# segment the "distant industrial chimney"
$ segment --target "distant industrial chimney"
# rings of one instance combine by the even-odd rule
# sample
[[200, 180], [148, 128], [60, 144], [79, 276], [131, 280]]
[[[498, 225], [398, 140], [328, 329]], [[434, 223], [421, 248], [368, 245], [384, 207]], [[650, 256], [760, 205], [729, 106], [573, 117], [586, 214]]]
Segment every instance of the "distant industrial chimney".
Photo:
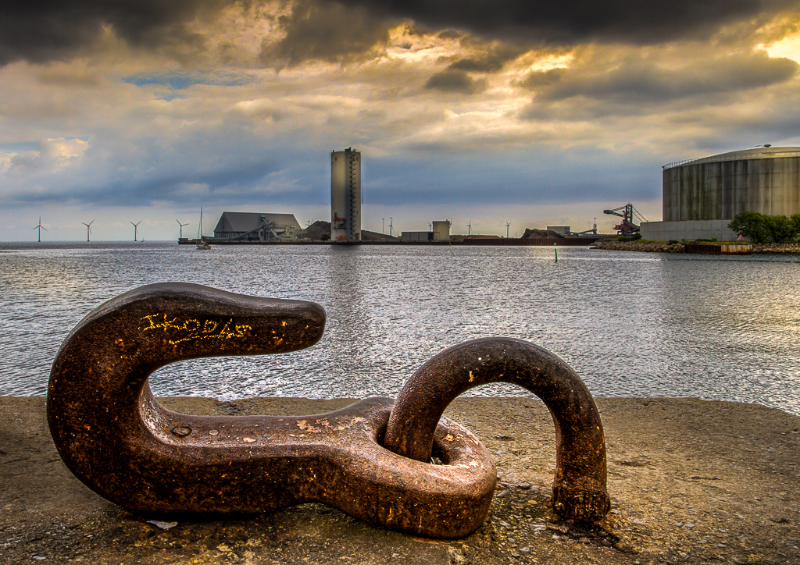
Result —
[[343, 151], [331, 151], [331, 241], [356, 242], [361, 240], [361, 153], [349, 147]]

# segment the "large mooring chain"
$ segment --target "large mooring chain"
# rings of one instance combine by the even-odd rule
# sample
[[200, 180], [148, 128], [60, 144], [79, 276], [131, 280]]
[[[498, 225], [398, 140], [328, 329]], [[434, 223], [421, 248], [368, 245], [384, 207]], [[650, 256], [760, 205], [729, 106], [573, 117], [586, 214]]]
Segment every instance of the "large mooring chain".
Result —
[[384, 442], [385, 447], [399, 454], [421, 461], [427, 461], [431, 453], [436, 425], [448, 404], [464, 391], [483, 384], [505, 382], [516, 384], [530, 391], [543, 400], [553, 417], [556, 435], [556, 468], [553, 489], [553, 504], [557, 515], [563, 519], [595, 521], [605, 516], [611, 507], [606, 487], [606, 461], [604, 432], [599, 414], [590, 392], [575, 372], [559, 358], [546, 350], [524, 341], [507, 338], [484, 338], [463, 343], [450, 348], [430, 359], [409, 379], [400, 393], [391, 413]]
[[[396, 405], [388, 398], [370, 398], [326, 415], [211, 417], [173, 413], [159, 404], [150, 391], [148, 376], [164, 365], [191, 358], [285, 353], [311, 346], [322, 337], [326, 311], [316, 303], [251, 297], [185, 283], [147, 285], [119, 296], [95, 309], [70, 332], [54, 362], [48, 388], [47, 412], [52, 438], [68, 469], [98, 494], [132, 511], [146, 514], [187, 516], [262, 512], [304, 502], [320, 501], [365, 521], [425, 536], [444, 538], [461, 537], [478, 528], [487, 516], [496, 481], [495, 465], [487, 450], [470, 431], [440, 415], [451, 399], [470, 386], [512, 378], [544, 399], [554, 416], [558, 440], [555, 509], [562, 517], [595, 520], [608, 511], [602, 426], [588, 391], [569, 368], [546, 351], [515, 340], [492, 339], [469, 342], [446, 351], [426, 363], [409, 382]], [[427, 463], [433, 444], [444, 465]], [[382, 446], [385, 432], [390, 450]]]

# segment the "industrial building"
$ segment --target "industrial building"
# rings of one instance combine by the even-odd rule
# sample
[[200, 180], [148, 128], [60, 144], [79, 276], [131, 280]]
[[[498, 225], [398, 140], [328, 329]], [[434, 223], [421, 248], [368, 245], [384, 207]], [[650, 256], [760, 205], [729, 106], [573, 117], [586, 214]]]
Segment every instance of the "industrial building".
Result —
[[356, 242], [361, 241], [361, 153], [349, 147], [343, 151], [331, 151], [331, 241]]
[[407, 243], [412, 242], [433, 242], [433, 232], [429, 231], [411, 232], [405, 232], [401, 232], [400, 240]]
[[451, 223], [448, 219], [443, 221], [433, 221], [432, 223], [433, 241], [449, 241], [450, 237], [450, 231]]
[[227, 239], [239, 241], [266, 241], [278, 239], [293, 239], [299, 236], [302, 229], [293, 214], [256, 213], [244, 212], [223, 212], [214, 231], [214, 239]]
[[451, 223], [448, 219], [443, 221], [432, 221], [432, 231], [414, 232], [401, 232], [401, 242], [423, 242], [446, 241], [450, 241], [450, 231]]
[[701, 158], [671, 163], [663, 166], [662, 205], [663, 221], [641, 223], [642, 238], [662, 241], [713, 238], [720, 240], [734, 240], [738, 236], [726, 226], [739, 212], [750, 211], [770, 215], [791, 215], [800, 212], [800, 147], [774, 147], [764, 146]]

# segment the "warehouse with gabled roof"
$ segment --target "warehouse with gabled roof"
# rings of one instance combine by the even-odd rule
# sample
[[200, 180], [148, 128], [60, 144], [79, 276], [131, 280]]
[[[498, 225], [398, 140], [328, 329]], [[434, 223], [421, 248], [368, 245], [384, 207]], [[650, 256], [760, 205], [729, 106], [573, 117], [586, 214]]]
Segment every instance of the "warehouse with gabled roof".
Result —
[[291, 239], [297, 236], [302, 229], [293, 214], [258, 213], [246, 212], [226, 212], [222, 214], [214, 231], [214, 239], [234, 239], [240, 241], [265, 241], [278, 238], [283, 239]]

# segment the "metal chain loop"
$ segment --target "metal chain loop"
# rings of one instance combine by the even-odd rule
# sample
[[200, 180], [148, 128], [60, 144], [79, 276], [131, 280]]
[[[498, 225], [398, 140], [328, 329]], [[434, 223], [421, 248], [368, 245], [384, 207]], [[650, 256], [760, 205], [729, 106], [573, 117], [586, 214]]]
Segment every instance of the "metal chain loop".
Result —
[[166, 283], [142, 287], [118, 297], [95, 309], [68, 335], [54, 362], [48, 389], [47, 412], [52, 438], [67, 467], [92, 490], [121, 506], [139, 513], [194, 515], [262, 512], [304, 502], [319, 501], [339, 509], [356, 518], [421, 535], [444, 538], [461, 537], [479, 527], [487, 515], [496, 480], [494, 461], [478, 439], [466, 429], [445, 418], [434, 433], [445, 465], [429, 465], [397, 455], [379, 445], [392, 407], [392, 399], [371, 398], [330, 414], [298, 417], [206, 417], [173, 413], [159, 404], [150, 392], [148, 378], [157, 368], [181, 360], [207, 356], [268, 354], [294, 351], [315, 344], [324, 333], [325, 311], [316, 303], [247, 297], [191, 284]]
[[554, 420], [556, 436], [556, 466], [553, 490], [554, 511], [563, 519], [595, 521], [603, 518], [610, 509], [610, 500], [606, 488], [606, 466], [605, 443], [601, 419], [591, 394], [576, 373], [558, 357], [544, 349], [524, 341], [507, 338], [484, 338], [463, 343], [450, 348], [430, 359], [409, 379], [399, 395], [391, 414], [384, 444], [389, 449], [413, 459], [425, 462], [430, 456], [434, 430], [446, 406], [461, 393], [482, 384], [504, 382], [516, 384], [532, 392], [544, 401]]
[[[440, 415], [448, 403], [465, 388], [501, 379], [495, 370], [501, 365], [522, 384], [527, 375], [544, 375], [558, 364], [558, 375], [572, 371], [548, 352], [535, 348], [537, 355], [507, 354], [525, 342], [480, 339], [446, 351], [426, 363], [408, 383], [395, 406], [390, 398], [370, 398], [329, 414], [302, 416], [206, 417], [173, 413], [159, 404], [150, 391], [148, 378], [157, 368], [182, 360], [208, 356], [276, 354], [313, 346], [324, 334], [325, 310], [315, 303], [250, 297], [185, 283], [164, 283], [137, 288], [102, 305], [85, 317], [67, 337], [53, 363], [48, 390], [47, 411], [52, 438], [67, 467], [84, 483], [100, 495], [134, 512], [162, 515], [198, 515], [263, 512], [303, 502], [320, 501], [365, 521], [425, 536], [444, 538], [465, 536], [480, 526], [487, 517], [496, 481], [496, 469], [489, 453], [472, 432]], [[576, 375], [571, 396], [544, 377], [538, 393], [553, 411], [559, 436], [556, 511], [580, 519], [596, 519], [607, 505], [602, 428], [590, 396]], [[444, 465], [427, 464], [433, 444]], [[576, 504], [578, 488], [591, 503]], [[596, 431], [584, 440], [581, 436], [597, 425]], [[392, 450], [382, 447], [384, 433]], [[410, 409], [415, 403], [426, 410]]]

